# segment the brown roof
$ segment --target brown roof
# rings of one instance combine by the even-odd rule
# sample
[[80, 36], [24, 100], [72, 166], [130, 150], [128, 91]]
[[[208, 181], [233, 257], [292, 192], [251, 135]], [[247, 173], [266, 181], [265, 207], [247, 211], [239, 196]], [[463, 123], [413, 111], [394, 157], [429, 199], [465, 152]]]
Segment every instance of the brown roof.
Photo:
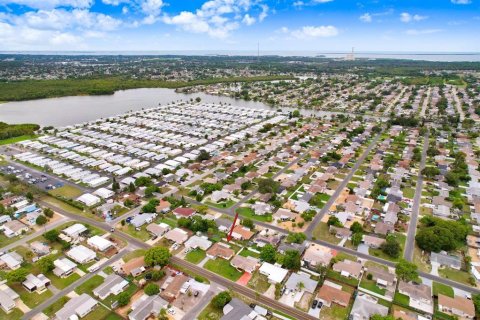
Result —
[[174, 213], [175, 215], [179, 215], [185, 217], [189, 217], [195, 213], [195, 210], [191, 208], [179, 207], [174, 210]]
[[429, 286], [422, 284], [417, 284], [400, 281], [398, 289], [403, 293], [404, 292], [411, 298], [417, 299], [432, 300], [431, 286], [430, 288]]
[[348, 306], [350, 300], [351, 294], [342, 290], [324, 284], [320, 289], [318, 292], [317, 297], [322, 300], [331, 303], [333, 302], [338, 304], [342, 306]]
[[183, 285], [190, 278], [182, 274], [180, 274], [175, 276], [171, 282], [160, 294], [161, 297], [171, 302], [178, 296], [180, 292], [179, 292]]
[[235, 253], [234, 250], [230, 249], [226, 244], [218, 243], [216, 243], [213, 245], [206, 251], [207, 255], [217, 257], [221, 257], [227, 259], [231, 258]]
[[165, 209], [170, 208], [171, 204], [167, 201], [163, 200], [160, 200], [160, 202], [156, 207], [156, 211], [161, 211]]
[[417, 320], [417, 317], [415, 313], [408, 311], [407, 311], [395, 309], [394, 308], [393, 315], [395, 319], [408, 320]]
[[144, 258], [145, 257], [141, 256], [133, 259], [127, 262], [123, 265], [122, 265], [121, 269], [126, 275], [130, 274], [132, 270], [139, 268], [145, 265]]
[[233, 229], [233, 233], [237, 233], [237, 234], [241, 235], [242, 238], [247, 240], [251, 238], [251, 237], [255, 234], [243, 226], [238, 225]]
[[354, 277], [357, 278], [361, 275], [362, 267], [361, 263], [352, 261], [350, 260], [345, 260], [335, 263], [333, 266], [333, 270], [338, 272], [342, 272], [343, 271], [347, 272]]
[[455, 298], [453, 298], [440, 294], [438, 296], [438, 302], [439, 306], [443, 306], [448, 308], [451, 309], [455, 309], [460, 311], [473, 317], [475, 316], [475, 309], [472, 300], [467, 299], [459, 296], [455, 296]]

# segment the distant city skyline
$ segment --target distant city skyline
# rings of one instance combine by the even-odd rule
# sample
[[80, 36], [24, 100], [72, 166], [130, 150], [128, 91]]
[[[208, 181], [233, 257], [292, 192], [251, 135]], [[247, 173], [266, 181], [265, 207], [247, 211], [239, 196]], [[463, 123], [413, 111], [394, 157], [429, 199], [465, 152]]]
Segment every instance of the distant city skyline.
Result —
[[272, 51], [286, 51], [349, 52], [353, 46], [357, 52], [480, 52], [480, 4], [480, 0], [374, 1], [318, 0], [290, 1], [282, 0], [58, 0], [0, 0], [0, 51], [172, 51], [179, 50], [236, 51], [241, 50], [255, 52], [259, 42], [261, 52]]

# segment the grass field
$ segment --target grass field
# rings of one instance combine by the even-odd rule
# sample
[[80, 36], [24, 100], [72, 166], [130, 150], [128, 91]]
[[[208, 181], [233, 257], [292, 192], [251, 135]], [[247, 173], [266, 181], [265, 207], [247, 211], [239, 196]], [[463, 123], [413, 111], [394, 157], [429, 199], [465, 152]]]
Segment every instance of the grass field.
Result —
[[255, 215], [253, 209], [252, 209], [248, 207], [242, 207], [237, 209], [238, 214], [243, 217], [250, 218], [250, 219], [265, 222], [270, 222], [273, 220], [272, 219], [271, 215]]
[[394, 298], [394, 302], [404, 306], [409, 306], [409, 300], [410, 298], [406, 295], [402, 294], [398, 292], [396, 292]]
[[52, 273], [46, 274], [46, 275], [51, 281], [52, 285], [56, 287], [58, 289], [63, 289], [79, 279], [80, 279], [80, 276], [76, 273], [74, 273], [69, 276], [65, 278], [62, 278], [58, 277]]
[[206, 256], [206, 252], [200, 249], [195, 249], [191, 251], [185, 256], [185, 260], [192, 263], [197, 264], [203, 260]]
[[329, 228], [327, 224], [323, 222], [320, 222], [315, 228], [313, 231], [312, 235], [317, 239], [326, 241], [333, 244], [337, 244], [341, 241], [335, 235], [331, 234]]
[[53, 296], [52, 292], [50, 290], [46, 290], [46, 291], [40, 294], [39, 294], [35, 292], [31, 293], [24, 288], [20, 283], [13, 283], [9, 285], [13, 290], [19, 294], [20, 298], [29, 308], [33, 308], [37, 306], [52, 296]]
[[364, 288], [368, 290], [376, 293], [381, 295], [385, 295], [386, 289], [378, 287], [375, 281], [364, 278], [360, 283], [360, 287]]
[[102, 276], [98, 275], [94, 275], [94, 276], [79, 286], [75, 289], [75, 292], [79, 294], [86, 293], [90, 295], [92, 294], [92, 291], [104, 282], [104, 278]]
[[438, 294], [441, 294], [449, 297], [454, 298], [454, 291], [452, 287], [436, 282], [433, 282], [433, 294], [434, 296], [438, 296]]
[[464, 271], [455, 270], [450, 268], [442, 268], [444, 269], [439, 269], [439, 274], [440, 276], [451, 280], [469, 285], [469, 282], [470, 274]]
[[65, 184], [62, 187], [54, 189], [49, 191], [49, 195], [50, 194], [54, 196], [61, 196], [66, 198], [73, 199], [78, 197], [84, 193], [79, 189], [70, 185]]
[[22, 318], [23, 314], [18, 308], [15, 308], [14, 310], [7, 314], [1, 309], [0, 310], [0, 319], [5, 320], [17, 320]]
[[198, 318], [200, 320], [218, 320], [222, 318], [223, 314], [222, 310], [217, 308], [212, 305], [212, 303], [209, 303], [202, 311], [199, 315]]
[[53, 317], [56, 312], [62, 308], [64, 304], [68, 302], [71, 299], [65, 296], [63, 296], [45, 309], [43, 311], [44, 314], [50, 317]]
[[270, 283], [268, 282], [268, 278], [264, 275], [260, 274], [257, 270], [252, 276], [252, 277], [248, 283], [247, 286], [253, 289], [257, 292], [263, 293], [268, 290], [269, 286], [270, 288]]
[[0, 145], [4, 145], [11, 144], [27, 140], [31, 140], [37, 138], [37, 136], [35, 135], [24, 135], [20, 136], [7, 139], [0, 140]]
[[232, 281], [236, 281], [240, 278], [243, 273], [239, 271], [232, 266], [230, 265], [229, 261], [225, 260], [221, 258], [217, 258], [214, 260], [210, 260], [205, 263], [204, 268], [220, 275]]
[[259, 258], [260, 256], [261, 255], [257, 253], [247, 249], [242, 249], [244, 250], [240, 251], [239, 255], [245, 257], [250, 257], [248, 256], [255, 258]]

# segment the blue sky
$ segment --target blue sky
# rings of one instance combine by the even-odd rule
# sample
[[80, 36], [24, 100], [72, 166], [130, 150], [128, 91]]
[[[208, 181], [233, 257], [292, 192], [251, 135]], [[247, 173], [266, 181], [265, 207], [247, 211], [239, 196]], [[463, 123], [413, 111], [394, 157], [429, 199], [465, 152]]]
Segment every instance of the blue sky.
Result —
[[262, 51], [314, 51], [318, 52], [347, 51], [352, 47], [359, 51], [450, 52], [480, 52], [480, 0], [300, 0], [289, 1], [285, 0], [0, 0], [0, 50], [71, 50], [138, 51], [206, 50], [255, 51], [259, 41]]

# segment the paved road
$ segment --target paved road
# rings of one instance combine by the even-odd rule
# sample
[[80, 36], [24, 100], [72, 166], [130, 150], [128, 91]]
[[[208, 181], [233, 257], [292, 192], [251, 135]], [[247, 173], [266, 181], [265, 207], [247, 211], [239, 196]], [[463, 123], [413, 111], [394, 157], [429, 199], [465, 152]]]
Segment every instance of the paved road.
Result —
[[114, 257], [103, 263], [97, 271], [92, 273], [88, 273], [83, 276], [78, 280], [70, 285], [54, 294], [54, 295], [39, 305], [23, 315], [22, 320], [28, 320], [37, 314], [41, 312], [46, 308], [56, 301], [61, 297], [67, 295], [71, 291], [91, 278], [100, 272], [107, 266], [122, 258], [128, 251], [124, 249], [114, 256]]
[[343, 180], [339, 186], [336, 189], [334, 193], [327, 202], [321, 210], [313, 219], [307, 228], [306, 227], [305, 233], [307, 237], [311, 237], [314, 229], [318, 223], [320, 223], [324, 216], [329, 210], [332, 205], [347, 185], [357, 170], [363, 162], [373, 148], [377, 143], [382, 133], [379, 133], [370, 144], [361, 156], [357, 160], [354, 166], [349, 173]]
[[213, 296], [220, 292], [225, 290], [225, 288], [218, 286], [216, 283], [212, 282], [208, 291], [201, 297], [200, 301], [197, 302], [193, 308], [192, 308], [187, 312], [185, 314], [182, 319], [187, 319], [185, 320], [193, 319], [197, 319], [197, 317], [200, 313], [211, 300], [212, 300]]
[[41, 228], [35, 232], [24, 237], [16, 241], [15, 242], [1, 248], [0, 247], [0, 251], [7, 251], [16, 247], [20, 245], [22, 245], [33, 239], [54, 228], [68, 221], [65, 217], [62, 217], [54, 222], [49, 224], [46, 226]]
[[384, 113], [384, 115], [387, 115], [391, 110], [394, 106], [399, 100], [403, 95], [407, 88], [408, 87], [404, 87], [401, 91], [388, 106], [385, 110]]
[[426, 110], [428, 105], [430, 101], [430, 97], [432, 89], [430, 86], [427, 91], [427, 94], [423, 102], [422, 107], [420, 114], [420, 117], [425, 117]]
[[411, 214], [408, 230], [404, 253], [404, 258], [412, 262], [413, 257], [413, 253], [415, 244], [415, 237], [417, 225], [422, 193], [423, 181], [424, 180], [421, 172], [425, 167], [426, 159], [426, 155], [429, 143], [429, 136], [428, 131], [424, 138], [423, 148], [421, 158], [417, 180], [415, 194], [414, 196]]
[[456, 86], [453, 86], [452, 89], [451, 93], [455, 102], [456, 107], [457, 111], [459, 114], [460, 118], [460, 122], [463, 122], [465, 118], [465, 115], [462, 108], [462, 104], [457, 94], [457, 90]]

